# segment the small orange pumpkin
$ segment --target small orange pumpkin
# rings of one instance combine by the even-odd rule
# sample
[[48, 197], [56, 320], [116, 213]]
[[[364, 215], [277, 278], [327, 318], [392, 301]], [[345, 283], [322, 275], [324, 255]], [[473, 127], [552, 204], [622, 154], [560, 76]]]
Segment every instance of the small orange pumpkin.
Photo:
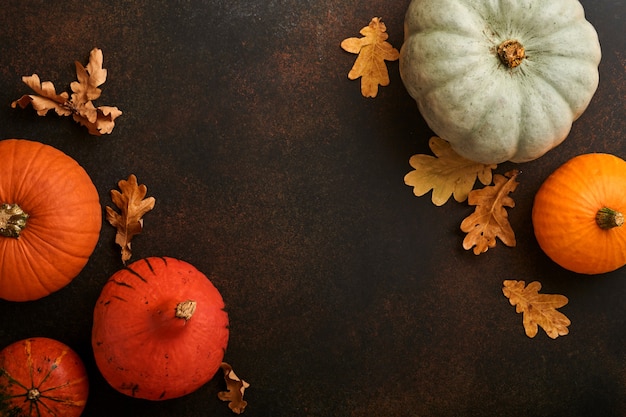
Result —
[[97, 366], [108, 383], [116, 390], [129, 396], [151, 400], [164, 400], [179, 397], [191, 393], [210, 380], [218, 371], [226, 349], [229, 335], [227, 314], [224, 310], [224, 303], [220, 293], [207, 277], [190, 264], [176, 259], [152, 257], [137, 261], [117, 272], [107, 281], [95, 305], [92, 333], [92, 345]]
[[88, 377], [83, 362], [76, 352], [63, 343], [44, 337], [35, 337], [16, 342], [4, 348], [0, 353], [0, 416], [67, 417], [77, 417], [81, 415], [87, 402], [89, 387]]
[[19, 139], [0, 140], [0, 298], [12, 301], [25, 301], [38, 299], [60, 289], [70, 283], [85, 266], [98, 241], [102, 222], [102, 211], [97, 190], [85, 170], [73, 159], [58, 149], [38, 142]]
[[626, 265], [626, 226], [623, 226], [626, 209], [626, 161], [614, 155], [602, 153], [593, 153], [576, 156], [554, 171], [543, 183], [535, 196], [532, 213], [532, 219], [535, 235], [542, 250], [555, 262], [564, 268], [582, 274], [599, 274], [609, 272]]

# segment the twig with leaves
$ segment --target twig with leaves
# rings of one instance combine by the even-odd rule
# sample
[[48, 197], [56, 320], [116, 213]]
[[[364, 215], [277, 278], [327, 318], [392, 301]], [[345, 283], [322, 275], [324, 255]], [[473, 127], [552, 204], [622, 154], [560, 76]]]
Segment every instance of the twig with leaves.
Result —
[[117, 107], [107, 106], [94, 106], [93, 101], [99, 98], [102, 92], [99, 87], [107, 80], [107, 70], [102, 67], [103, 61], [103, 55], [101, 49], [95, 48], [90, 53], [89, 62], [85, 68], [79, 61], [75, 61], [77, 80], [69, 84], [72, 91], [71, 97], [67, 92], [57, 94], [54, 84], [49, 81], [42, 82], [37, 74], [22, 77], [22, 81], [32, 89], [36, 94], [24, 95], [19, 99], [10, 103], [13, 108], [19, 106], [24, 109], [31, 104], [39, 116], [45, 116], [49, 110], [54, 110], [58, 116], [72, 116], [75, 121], [88, 128], [89, 133], [93, 135], [111, 134], [115, 124], [114, 120], [123, 113]]

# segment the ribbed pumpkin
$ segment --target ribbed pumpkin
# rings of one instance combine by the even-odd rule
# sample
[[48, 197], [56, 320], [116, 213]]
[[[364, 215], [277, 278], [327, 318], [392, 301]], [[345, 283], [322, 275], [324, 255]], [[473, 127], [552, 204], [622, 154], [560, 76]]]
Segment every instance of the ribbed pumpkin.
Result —
[[554, 171], [543, 183], [535, 196], [532, 213], [532, 219], [535, 235], [542, 250], [555, 262], [564, 268], [582, 274], [599, 274], [609, 272], [626, 265], [626, 228], [623, 224], [626, 211], [626, 161], [616, 156], [603, 153], [593, 153], [576, 156]]
[[221, 295], [208, 278], [189, 263], [172, 258], [152, 257], [137, 261], [114, 274], [105, 285], [95, 306], [92, 337], [92, 344], [96, 363], [103, 376], [114, 389], [129, 396], [151, 400], [164, 400], [183, 396], [194, 391], [211, 379], [219, 369], [226, 349], [229, 335], [228, 318]]
[[470, 160], [488, 164], [507, 161], [524, 162], [538, 158], [567, 138], [573, 122], [585, 111], [598, 85], [598, 67], [601, 57], [601, 49], [595, 29], [585, 18], [583, 7], [578, 0], [412, 0], [408, 8], [405, 19], [405, 39], [400, 52], [400, 74], [409, 94], [416, 100], [420, 113], [431, 129], [440, 137], [448, 141], [456, 152]]
[[12, 301], [25, 301], [38, 299], [60, 289], [70, 283], [85, 266], [98, 241], [102, 220], [102, 212], [98, 193], [87, 172], [72, 158], [56, 148], [39, 142], [20, 139], [0, 140], [0, 298]]
[[35, 337], [16, 342], [4, 348], [0, 353], [0, 416], [22, 417], [77, 417], [81, 415], [87, 402], [89, 387], [88, 377], [82, 361], [78, 354], [62, 342], [43, 337]]

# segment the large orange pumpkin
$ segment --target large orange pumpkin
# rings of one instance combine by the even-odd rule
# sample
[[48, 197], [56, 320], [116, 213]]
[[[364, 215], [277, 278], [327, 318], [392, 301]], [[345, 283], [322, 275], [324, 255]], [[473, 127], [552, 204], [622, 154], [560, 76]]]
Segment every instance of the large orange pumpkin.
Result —
[[76, 352], [63, 343], [49, 338], [35, 337], [16, 342], [4, 348], [0, 353], [0, 415], [22, 417], [77, 417], [81, 415], [87, 402], [89, 387], [88, 377], [82, 361]]
[[229, 337], [228, 318], [220, 293], [207, 277], [190, 264], [176, 259], [153, 257], [137, 261], [114, 274], [105, 285], [95, 306], [92, 336], [92, 345], [97, 366], [104, 377], [113, 388], [129, 396], [151, 400], [162, 400], [179, 397], [191, 393], [207, 382], [216, 374], [223, 359]]
[[69, 284], [85, 266], [98, 240], [102, 222], [102, 211], [97, 190], [85, 170], [72, 158], [56, 148], [38, 142], [19, 139], [0, 140], [0, 298], [12, 301], [23, 301], [39, 299]]
[[554, 171], [541, 186], [535, 197], [532, 213], [532, 220], [536, 237], [541, 248], [551, 259], [564, 268], [581, 274], [597, 274], [609, 272], [626, 265], [626, 228], [623, 224], [626, 211], [626, 162], [617, 156], [601, 153], [593, 153], [576, 156]]

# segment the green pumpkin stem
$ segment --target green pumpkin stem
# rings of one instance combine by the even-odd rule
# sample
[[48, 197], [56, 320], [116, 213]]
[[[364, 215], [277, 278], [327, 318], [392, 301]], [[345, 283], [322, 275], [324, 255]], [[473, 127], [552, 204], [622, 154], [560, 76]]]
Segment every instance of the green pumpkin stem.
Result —
[[600, 228], [607, 230], [615, 227], [619, 227], [623, 225], [624, 221], [624, 216], [621, 212], [605, 207], [597, 211], [596, 218], [596, 222]]
[[29, 215], [22, 210], [17, 204], [0, 204], [0, 236], [18, 238], [21, 232], [26, 226]]
[[514, 68], [520, 65], [525, 57], [525, 49], [519, 41], [510, 39], [502, 42], [497, 48], [497, 54], [501, 61], [506, 67], [510, 68]]
[[176, 318], [181, 318], [187, 321], [191, 318], [196, 308], [197, 302], [192, 300], [188, 300], [178, 304], [176, 307], [176, 315], [175, 313]]

